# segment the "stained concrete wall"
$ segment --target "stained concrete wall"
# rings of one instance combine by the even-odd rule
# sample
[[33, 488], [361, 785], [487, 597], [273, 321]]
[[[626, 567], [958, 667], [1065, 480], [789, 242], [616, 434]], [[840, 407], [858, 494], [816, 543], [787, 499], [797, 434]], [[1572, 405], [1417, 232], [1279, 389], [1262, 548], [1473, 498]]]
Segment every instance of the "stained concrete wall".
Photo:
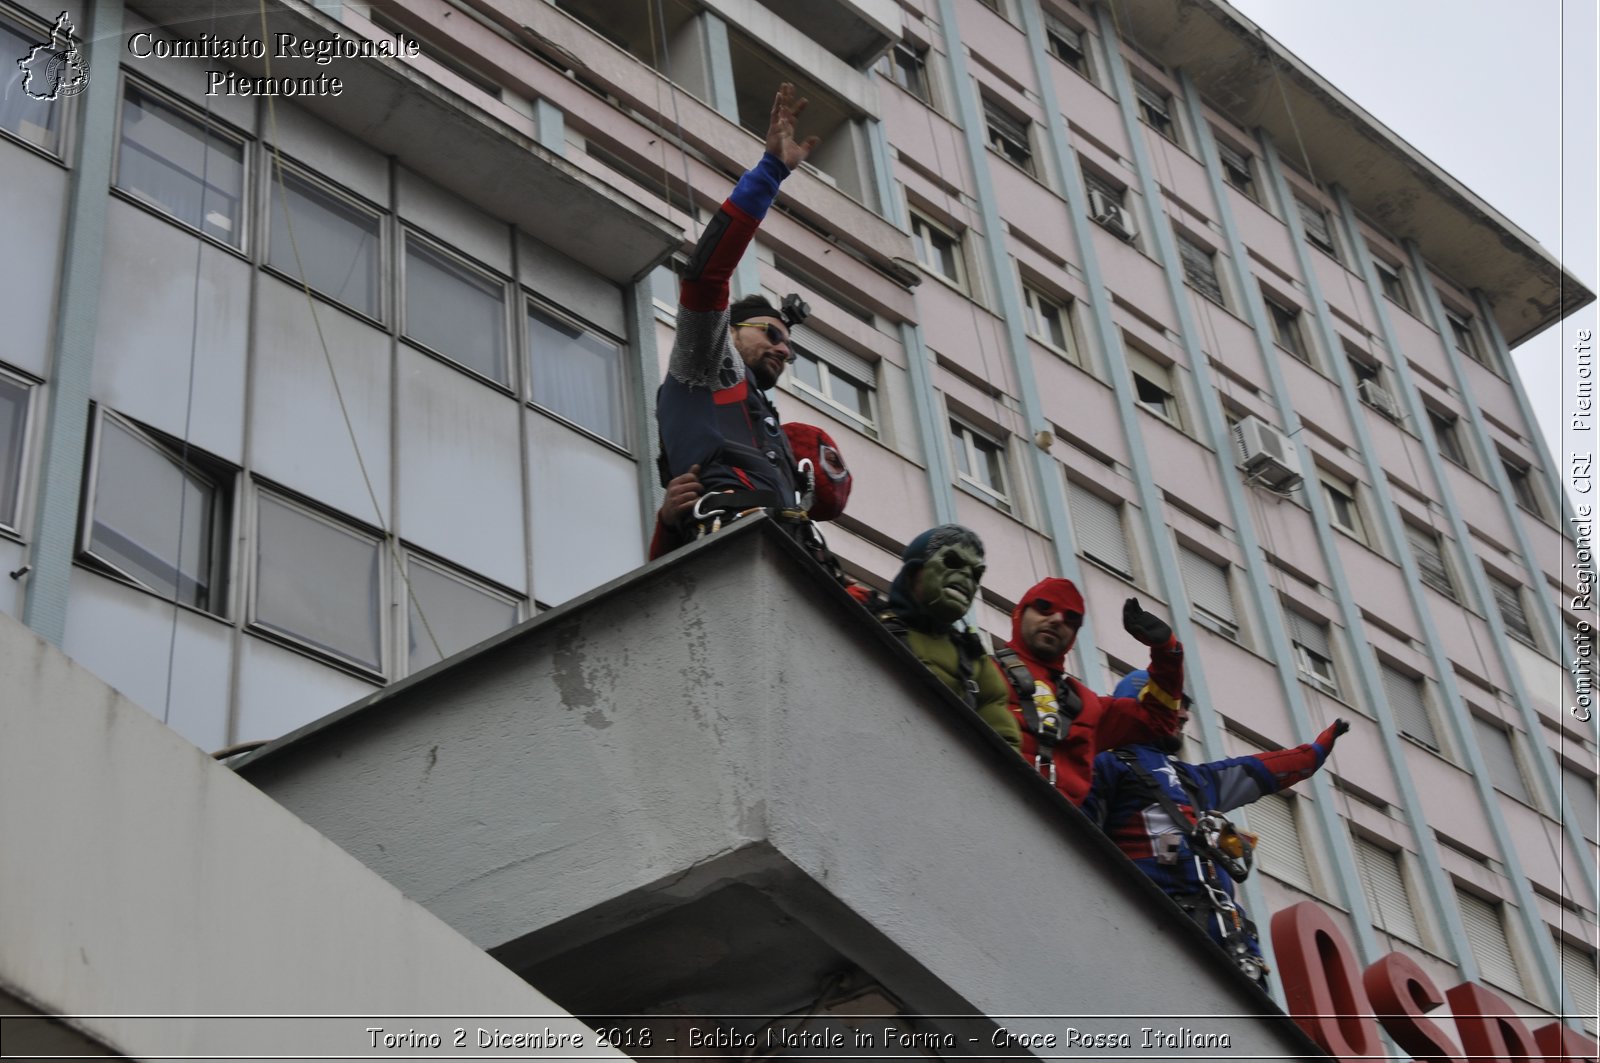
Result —
[[[503, 1053], [477, 1046], [477, 1028], [582, 1034], [591, 1046], [593, 1034], [451, 928], [11, 618], [0, 615], [0, 734], [0, 1011], [7, 1054], [104, 1051], [142, 1058], [398, 1056], [420, 1052], [374, 1045], [368, 1027], [440, 1036], [447, 1047], [460, 1027], [476, 1055]], [[70, 1016], [48, 1023], [17, 1015]], [[617, 1058], [615, 1050], [588, 1050], [584, 1054]]]
[[[765, 521], [730, 529], [265, 748], [240, 772], [476, 942], [526, 973], [558, 1002], [585, 1013], [679, 1005], [722, 1016], [805, 1006], [830, 962], [859, 968], [915, 1013], [1063, 1016], [1036, 1026], [1135, 1033], [1161, 1013], [1213, 1017], [1183, 1022], [1229, 1033], [1233, 1052], [1280, 1058], [1313, 1050], [1223, 956], [1081, 817]], [[628, 977], [606, 980], [596, 966], [608, 954]], [[641, 934], [661, 947], [636, 947]]]

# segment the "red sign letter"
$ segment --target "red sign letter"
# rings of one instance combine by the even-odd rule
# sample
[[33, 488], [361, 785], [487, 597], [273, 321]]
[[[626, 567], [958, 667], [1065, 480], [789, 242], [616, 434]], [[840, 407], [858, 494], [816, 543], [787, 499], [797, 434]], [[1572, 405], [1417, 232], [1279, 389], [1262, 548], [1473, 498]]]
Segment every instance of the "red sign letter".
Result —
[[1451, 988], [1446, 995], [1470, 1063], [1499, 1063], [1507, 1059], [1527, 1060], [1534, 1063], [1542, 1059], [1542, 1053], [1525, 1025], [1502, 998], [1475, 983], [1467, 982]]
[[1381, 1024], [1402, 1050], [1414, 1056], [1416, 1063], [1462, 1063], [1462, 1054], [1439, 1025], [1422, 1015], [1444, 1002], [1444, 996], [1415, 962], [1401, 953], [1393, 952], [1381, 958], [1366, 969], [1363, 976], [1365, 990]]
[[1597, 1057], [1600, 1053], [1600, 1043], [1557, 1022], [1537, 1028], [1532, 1035], [1543, 1052], [1548, 1063], [1597, 1063]]
[[1290, 1012], [1307, 1035], [1333, 1057], [1352, 1060], [1384, 1054], [1376, 1024], [1367, 1013], [1369, 1009], [1348, 942], [1327, 914], [1314, 903], [1306, 900], [1274, 914], [1271, 921], [1272, 941]]

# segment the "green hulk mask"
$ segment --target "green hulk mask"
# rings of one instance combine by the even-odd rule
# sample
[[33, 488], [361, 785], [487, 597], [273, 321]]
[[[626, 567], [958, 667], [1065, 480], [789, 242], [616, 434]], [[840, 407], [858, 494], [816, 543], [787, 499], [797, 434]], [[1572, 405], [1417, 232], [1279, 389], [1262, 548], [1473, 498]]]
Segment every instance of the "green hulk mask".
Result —
[[930, 553], [917, 574], [914, 595], [917, 604], [930, 619], [941, 625], [951, 625], [968, 611], [978, 590], [985, 568], [983, 552], [971, 543], [958, 541], [945, 544]]

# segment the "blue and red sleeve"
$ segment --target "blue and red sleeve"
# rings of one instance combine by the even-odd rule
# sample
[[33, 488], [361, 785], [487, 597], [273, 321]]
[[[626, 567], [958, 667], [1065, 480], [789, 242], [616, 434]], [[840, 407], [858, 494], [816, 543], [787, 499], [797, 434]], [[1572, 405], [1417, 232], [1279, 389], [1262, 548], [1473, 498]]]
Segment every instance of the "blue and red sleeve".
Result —
[[782, 181], [790, 172], [776, 156], [766, 152], [756, 166], [745, 172], [704, 231], [685, 272], [680, 287], [680, 306], [693, 311], [718, 311], [726, 308], [729, 301], [729, 281], [760, 223], [775, 199]]

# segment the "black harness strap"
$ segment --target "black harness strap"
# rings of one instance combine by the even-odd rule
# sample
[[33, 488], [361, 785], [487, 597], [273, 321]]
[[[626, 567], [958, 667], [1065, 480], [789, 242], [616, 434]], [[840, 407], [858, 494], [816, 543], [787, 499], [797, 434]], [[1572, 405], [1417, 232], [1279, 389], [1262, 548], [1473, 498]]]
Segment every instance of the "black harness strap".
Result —
[[[982, 655], [980, 642], [975, 648], [976, 637], [972, 631], [953, 632], [953, 639], [957, 653], [957, 677], [961, 684], [961, 689], [958, 693], [967, 707], [975, 711], [978, 707], [979, 685], [976, 678], [977, 661]], [[884, 611], [876, 617], [887, 629], [909, 647], [909, 628], [903, 618], [891, 611]]]
[[1083, 708], [1082, 699], [1063, 672], [1055, 682], [1057, 713], [1041, 713], [1035, 699], [1036, 680], [1016, 650], [1009, 646], [1003, 646], [994, 655], [1016, 695], [1023, 721], [1023, 729], [1034, 737], [1036, 742], [1035, 767], [1053, 784], [1056, 780], [1054, 749], [1064, 739], [1072, 724]]

